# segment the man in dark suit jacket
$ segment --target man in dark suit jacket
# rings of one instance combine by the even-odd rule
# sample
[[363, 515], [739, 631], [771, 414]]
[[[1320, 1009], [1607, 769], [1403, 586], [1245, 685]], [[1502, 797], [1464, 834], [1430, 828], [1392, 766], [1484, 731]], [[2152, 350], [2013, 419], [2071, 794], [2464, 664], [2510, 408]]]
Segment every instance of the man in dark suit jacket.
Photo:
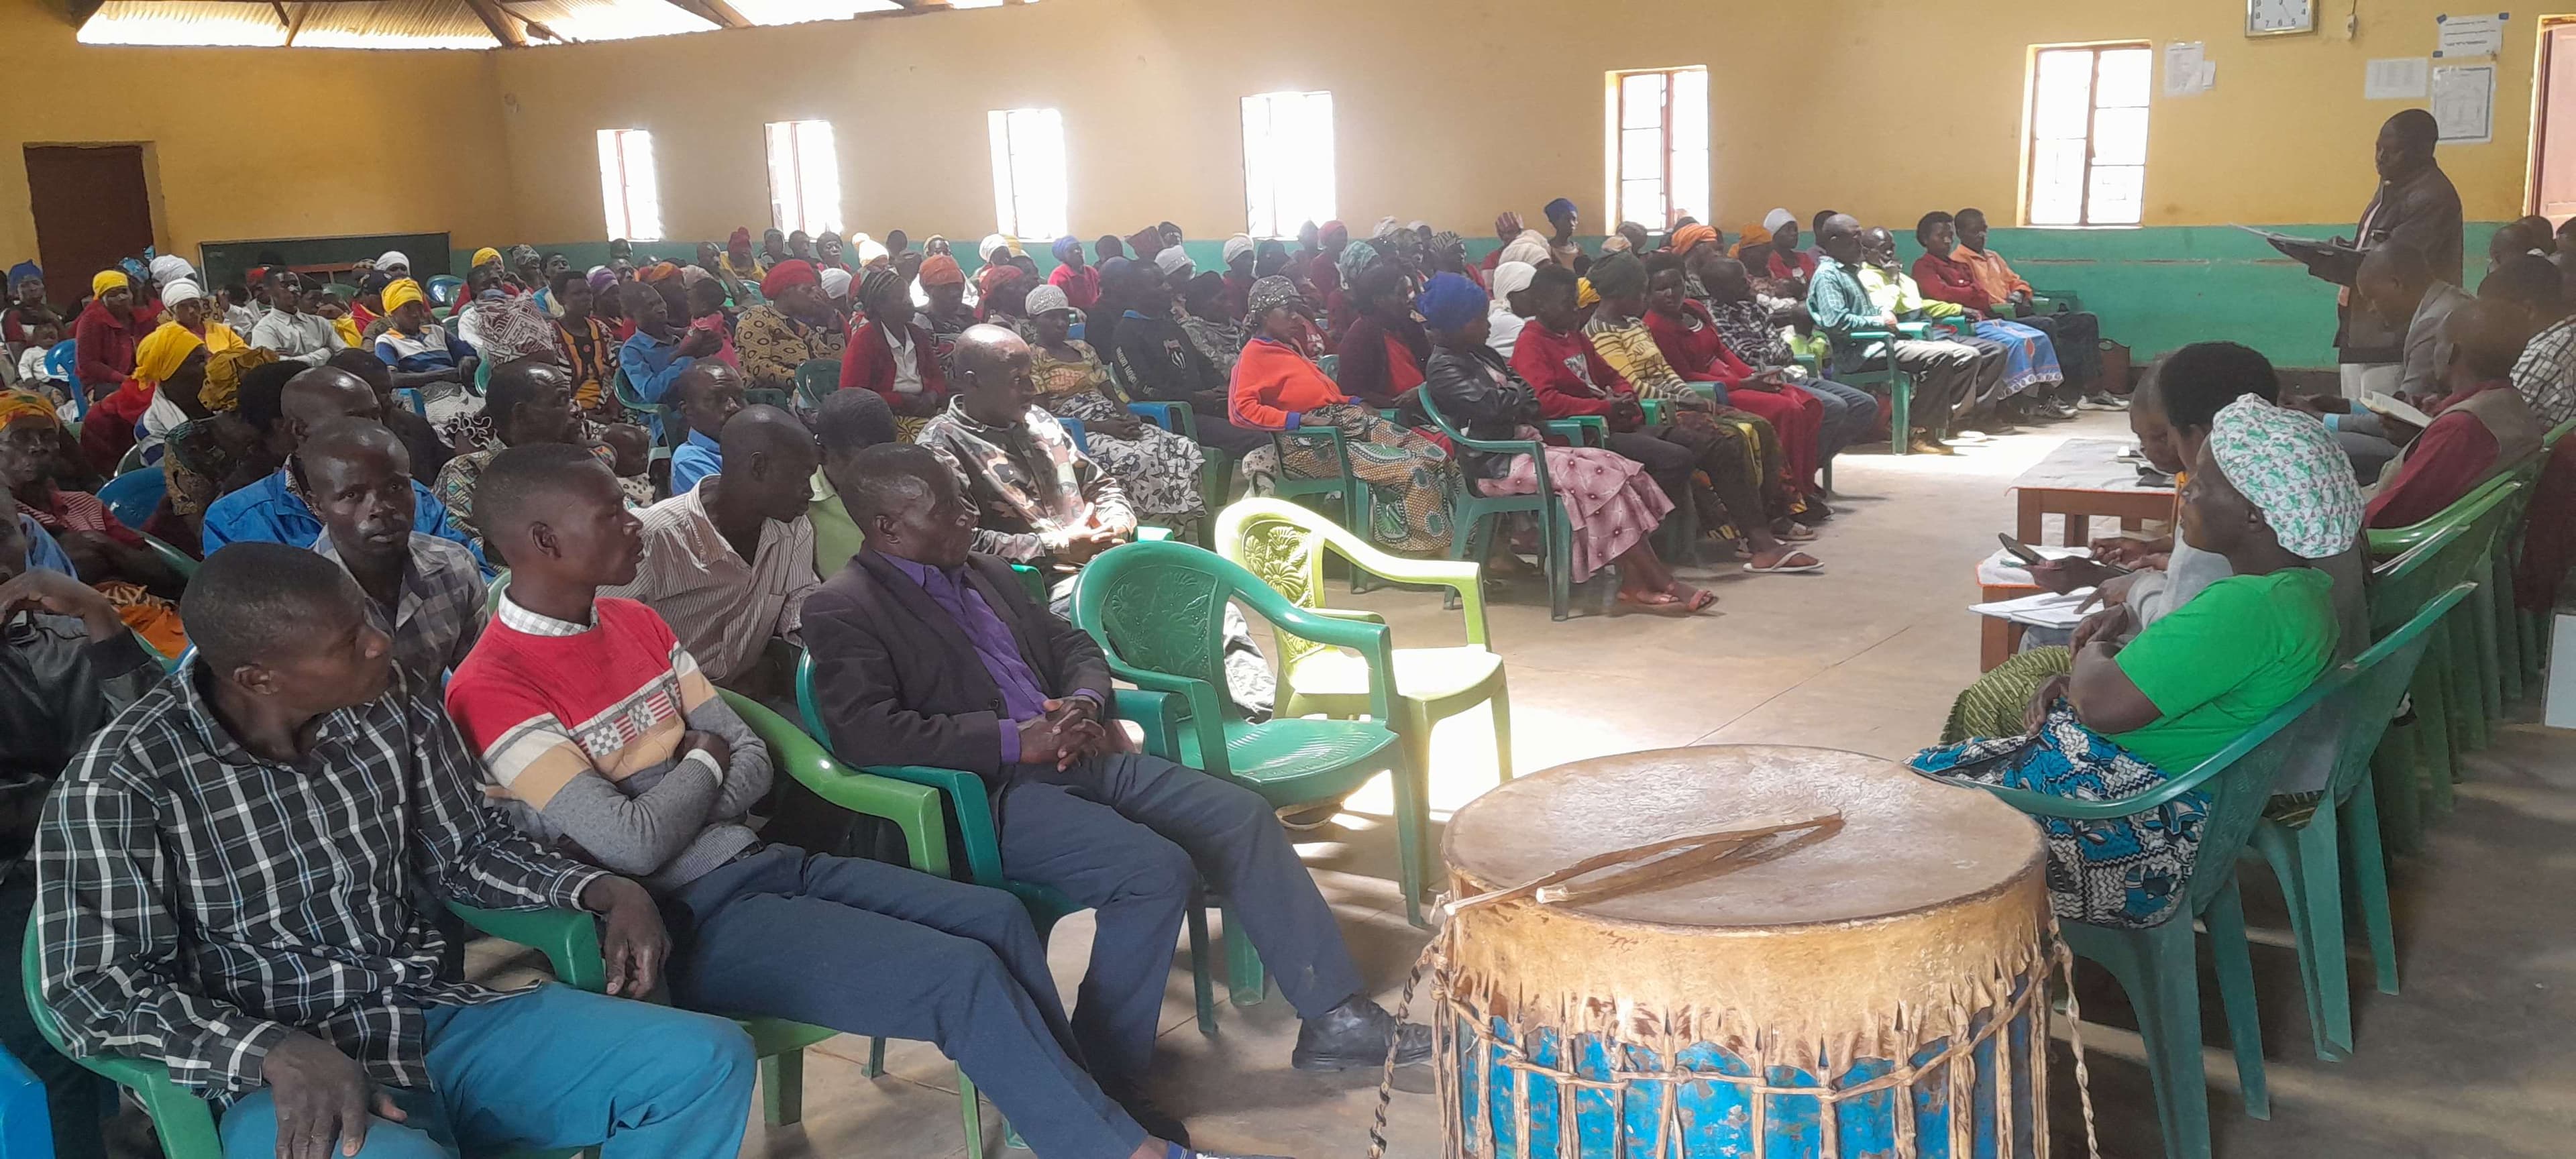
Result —
[[[2404, 247], [2417, 251], [2432, 279], [2458, 286], [2464, 281], [2464, 227], [2462, 203], [2455, 188], [2434, 157], [2440, 129], [2432, 114], [2419, 108], [2394, 113], [2383, 125], [2375, 142], [2374, 161], [2380, 180], [2357, 226], [2352, 248], [2365, 252], [2385, 247]], [[2330, 262], [2310, 264], [2312, 274], [2347, 288], [2339, 300], [2337, 345], [2344, 398], [2357, 400], [2365, 390], [2395, 394], [2407, 335], [2406, 318], [2387, 318], [2369, 308], [2351, 291], [2358, 274], [2357, 260], [2345, 256]], [[2308, 254], [2286, 250], [2305, 261]]]
[[976, 514], [949, 468], [924, 446], [888, 443], [830, 463], [826, 472], [869, 544], [805, 604], [803, 636], [814, 661], [818, 712], [840, 757], [862, 764], [914, 764], [973, 771], [990, 788], [1004, 869], [1013, 879], [1050, 885], [1097, 912], [1095, 944], [1072, 1024], [1096, 1075], [1152, 1131], [1164, 1117], [1144, 1102], [1135, 1085], [1151, 1060], [1164, 986], [1194, 881], [1202, 870], [1229, 905], [1303, 1022], [1291, 1064], [1310, 1071], [1380, 1066], [1391, 1047], [1408, 1065], [1429, 1057], [1428, 1027], [1403, 1023], [1366, 996], [1333, 915], [1266, 802], [1251, 791], [1156, 757], [1128, 752], [1124, 735], [1106, 716], [1112, 676], [1096, 642], [1027, 597], [1005, 561], [968, 552]]

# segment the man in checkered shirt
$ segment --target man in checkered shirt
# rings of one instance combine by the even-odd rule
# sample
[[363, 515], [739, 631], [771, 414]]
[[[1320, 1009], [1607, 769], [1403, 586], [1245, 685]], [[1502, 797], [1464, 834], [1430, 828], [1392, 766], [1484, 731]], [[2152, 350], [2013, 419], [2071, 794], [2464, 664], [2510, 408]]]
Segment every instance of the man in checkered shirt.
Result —
[[400, 669], [356, 582], [328, 559], [297, 547], [245, 542], [214, 553], [193, 580], [180, 611], [199, 655], [114, 718], [75, 760], [48, 801], [37, 837], [36, 934], [43, 1002], [75, 1056], [128, 1056], [166, 1065], [176, 1083], [217, 1103], [226, 1159], [344, 1154], [413, 1159], [606, 1143], [605, 1156], [733, 1159], [742, 1144], [755, 1066], [747, 1037], [732, 1021], [551, 985], [505, 993], [440, 975], [443, 940], [424, 905], [448, 902], [504, 910], [581, 909], [602, 915], [609, 994], [643, 995], [654, 987], [670, 943], [652, 901], [639, 884], [544, 853], [479, 806], [473, 761], [427, 689]]

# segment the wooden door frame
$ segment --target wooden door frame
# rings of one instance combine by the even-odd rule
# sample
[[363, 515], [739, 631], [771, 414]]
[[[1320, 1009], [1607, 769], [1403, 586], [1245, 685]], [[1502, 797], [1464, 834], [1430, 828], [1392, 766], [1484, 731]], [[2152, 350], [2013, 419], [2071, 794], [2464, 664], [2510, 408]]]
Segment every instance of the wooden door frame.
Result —
[[2557, 29], [2576, 25], [2576, 14], [2540, 17], [2536, 38], [2527, 145], [2524, 209], [2526, 215], [2538, 214], [2541, 203], [2542, 166], [2547, 124], [2547, 107], [2546, 92], [2549, 76], [2551, 34]]

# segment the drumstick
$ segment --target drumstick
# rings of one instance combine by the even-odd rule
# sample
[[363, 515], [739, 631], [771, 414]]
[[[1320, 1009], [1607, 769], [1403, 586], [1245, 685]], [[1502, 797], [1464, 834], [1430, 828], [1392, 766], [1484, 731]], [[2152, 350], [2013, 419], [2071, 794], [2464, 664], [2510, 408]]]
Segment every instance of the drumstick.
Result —
[[[1843, 827], [1843, 815], [1838, 811], [1802, 820], [1752, 828], [1738, 828], [1670, 838], [1596, 855], [1522, 884], [1452, 901], [1445, 907], [1451, 914], [1479, 905], [1531, 895], [1541, 904], [1593, 899], [1673, 879], [1692, 869], [1707, 870], [1696, 876], [1713, 876], [1758, 863], [1832, 836]], [[1758, 841], [1792, 831], [1805, 831], [1801, 836], [1759, 856], [1733, 859], [1733, 854]], [[1643, 861], [1647, 863], [1588, 886], [1559, 888], [1560, 884], [1605, 869]]]

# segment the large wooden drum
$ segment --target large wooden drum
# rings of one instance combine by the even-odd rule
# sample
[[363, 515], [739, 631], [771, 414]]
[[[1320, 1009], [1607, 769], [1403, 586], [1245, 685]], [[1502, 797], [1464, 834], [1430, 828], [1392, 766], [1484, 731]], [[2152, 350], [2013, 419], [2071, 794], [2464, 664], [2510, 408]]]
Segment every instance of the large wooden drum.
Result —
[[2047, 945], [2043, 841], [2031, 821], [1983, 793], [1934, 783], [1886, 761], [1842, 751], [1776, 746], [1714, 746], [1648, 751], [1569, 764], [1501, 786], [1455, 814], [1443, 848], [1457, 898], [1508, 890], [1593, 858], [1675, 837], [1816, 820], [1713, 861], [1685, 849], [1570, 881], [1571, 898], [1544, 891], [1464, 906], [1453, 915], [1435, 985], [1438, 1079], [1448, 1155], [1490, 1159], [2017, 1159], [2046, 1156]]

